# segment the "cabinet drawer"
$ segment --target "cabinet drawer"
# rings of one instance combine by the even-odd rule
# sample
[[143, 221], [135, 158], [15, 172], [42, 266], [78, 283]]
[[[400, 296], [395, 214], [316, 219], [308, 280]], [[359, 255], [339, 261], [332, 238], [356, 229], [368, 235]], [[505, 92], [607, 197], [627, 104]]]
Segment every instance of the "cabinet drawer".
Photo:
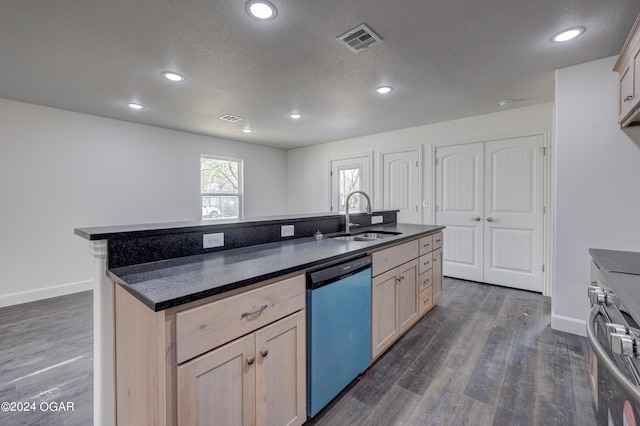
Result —
[[429, 268], [429, 270], [419, 275], [418, 288], [418, 292], [421, 292], [432, 285], [433, 274], [433, 270]]
[[433, 235], [428, 235], [428, 236], [420, 238], [419, 241], [420, 246], [419, 247], [419, 255], [423, 255], [432, 251], [433, 249]]
[[439, 232], [433, 235], [433, 248], [434, 250], [442, 247], [443, 243], [443, 233], [441, 232]]
[[375, 276], [381, 273], [389, 270], [418, 257], [418, 248], [419, 242], [417, 238], [415, 240], [400, 244], [396, 246], [375, 252], [372, 255], [372, 276]]
[[194, 308], [176, 314], [176, 342], [177, 362], [181, 363], [192, 358], [286, 316], [305, 307], [305, 279], [303, 274], [298, 276]]
[[433, 305], [432, 292], [432, 288], [431, 286], [419, 293], [419, 315], [423, 315], [425, 313], [430, 310]]
[[419, 274], [423, 274], [424, 273], [428, 270], [432, 268], [432, 254], [430, 251], [429, 253], [424, 255], [420, 256], [419, 261]]

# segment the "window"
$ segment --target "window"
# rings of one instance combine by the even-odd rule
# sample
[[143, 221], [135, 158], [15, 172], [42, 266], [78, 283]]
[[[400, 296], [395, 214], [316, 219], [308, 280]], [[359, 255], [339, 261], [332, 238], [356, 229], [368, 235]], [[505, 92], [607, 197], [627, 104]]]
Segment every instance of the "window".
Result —
[[[360, 179], [361, 169], [359, 166], [355, 168], [338, 168], [338, 183], [339, 205], [338, 207], [339, 211], [346, 211], [346, 196], [353, 191], [361, 189], [361, 183]], [[352, 212], [355, 209], [361, 209], [362, 203], [362, 198], [355, 196], [351, 198], [349, 208]]]
[[204, 155], [201, 155], [201, 185], [202, 207], [202, 219], [209, 219], [236, 218], [242, 217], [243, 208], [242, 191], [242, 160]]

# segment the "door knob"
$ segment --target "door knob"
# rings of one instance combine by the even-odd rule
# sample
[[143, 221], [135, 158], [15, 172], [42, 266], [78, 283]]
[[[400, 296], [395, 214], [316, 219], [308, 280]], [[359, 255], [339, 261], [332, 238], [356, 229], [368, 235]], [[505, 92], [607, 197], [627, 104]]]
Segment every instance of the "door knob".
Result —
[[471, 219], [475, 221], [477, 222], [481, 220], [481, 217], [475, 217]]
[[493, 222], [495, 220], [491, 217], [488, 217], [486, 220], [489, 222]]

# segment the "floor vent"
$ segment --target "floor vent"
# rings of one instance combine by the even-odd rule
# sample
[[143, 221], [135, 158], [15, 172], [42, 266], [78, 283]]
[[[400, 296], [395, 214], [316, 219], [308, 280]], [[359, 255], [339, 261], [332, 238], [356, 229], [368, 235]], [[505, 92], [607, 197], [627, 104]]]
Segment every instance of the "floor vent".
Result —
[[382, 38], [369, 27], [365, 24], [362, 24], [357, 27], [338, 37], [337, 40], [356, 53], [381, 42]]
[[234, 123], [239, 121], [243, 119], [242, 117], [237, 116], [229, 114], [222, 115], [224, 116], [218, 117], [222, 120]]

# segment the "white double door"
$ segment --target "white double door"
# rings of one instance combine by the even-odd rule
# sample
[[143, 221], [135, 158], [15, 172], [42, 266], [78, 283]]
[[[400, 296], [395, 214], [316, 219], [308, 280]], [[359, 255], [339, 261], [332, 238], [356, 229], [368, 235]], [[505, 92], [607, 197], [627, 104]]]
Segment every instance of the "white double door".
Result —
[[544, 215], [543, 205], [544, 183], [544, 140], [542, 134], [525, 137], [437, 148], [436, 153], [436, 223], [446, 225], [443, 256], [444, 275], [459, 278], [541, 292], [543, 291], [543, 261]]

